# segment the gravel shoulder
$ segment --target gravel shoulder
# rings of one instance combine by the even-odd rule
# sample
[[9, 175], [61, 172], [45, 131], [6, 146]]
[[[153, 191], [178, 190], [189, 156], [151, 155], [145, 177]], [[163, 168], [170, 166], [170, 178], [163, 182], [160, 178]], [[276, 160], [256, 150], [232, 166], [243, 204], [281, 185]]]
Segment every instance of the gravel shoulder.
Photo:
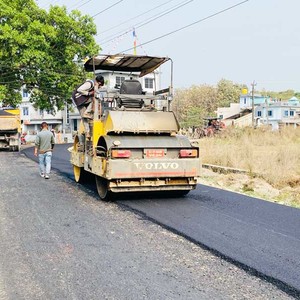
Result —
[[57, 173], [52, 171], [50, 181], [39, 177], [37, 164], [19, 153], [0, 152], [0, 241], [0, 299], [219, 299], [288, 299], [292, 298], [268, 282], [253, 276], [181, 237], [131, 212], [124, 210], [114, 203], [97, 202], [96, 195]]
[[300, 208], [300, 186], [290, 187], [286, 187], [279, 189], [274, 187], [267, 182], [263, 179], [259, 177], [252, 177], [246, 174], [232, 173], [225, 174], [214, 172], [206, 168], [202, 168], [201, 172], [201, 176], [199, 179], [199, 183], [206, 185], [231, 191], [243, 194], [249, 196], [280, 204], [297, 208]]

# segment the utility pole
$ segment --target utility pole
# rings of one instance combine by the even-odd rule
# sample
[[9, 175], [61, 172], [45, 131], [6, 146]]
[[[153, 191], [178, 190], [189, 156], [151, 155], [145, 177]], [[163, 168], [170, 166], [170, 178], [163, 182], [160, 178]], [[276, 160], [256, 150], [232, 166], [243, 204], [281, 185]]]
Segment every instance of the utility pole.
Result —
[[269, 118], [268, 113], [268, 99], [267, 97], [265, 101], [266, 107], [266, 123], [268, 128], [269, 123], [269, 119], [268, 116]]
[[251, 85], [252, 87], [251, 96], [252, 94], [252, 126], [254, 129], [255, 125], [255, 116], [254, 101], [254, 87], [256, 86], [256, 82], [254, 80]]

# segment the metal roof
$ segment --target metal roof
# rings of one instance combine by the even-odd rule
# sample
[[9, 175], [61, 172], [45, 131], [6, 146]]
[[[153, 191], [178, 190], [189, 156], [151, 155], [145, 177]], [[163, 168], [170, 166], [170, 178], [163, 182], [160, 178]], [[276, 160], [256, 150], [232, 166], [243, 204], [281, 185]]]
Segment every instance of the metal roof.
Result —
[[167, 57], [158, 57], [146, 56], [132, 55], [122, 54], [110, 55], [100, 54], [89, 59], [85, 62], [84, 67], [86, 71], [107, 70], [113, 71], [130, 72], [140, 72], [140, 77], [152, 72], [156, 69], [161, 65], [171, 59]]

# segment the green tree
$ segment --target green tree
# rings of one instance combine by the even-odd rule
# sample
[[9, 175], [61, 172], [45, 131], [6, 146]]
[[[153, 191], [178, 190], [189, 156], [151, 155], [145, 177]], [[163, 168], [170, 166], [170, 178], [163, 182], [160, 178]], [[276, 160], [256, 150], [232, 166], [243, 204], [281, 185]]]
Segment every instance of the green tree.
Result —
[[216, 99], [218, 107], [226, 107], [230, 105], [230, 103], [237, 103], [239, 102], [239, 98], [243, 88], [247, 86], [245, 86], [240, 84], [234, 83], [232, 81], [224, 79], [222, 79], [218, 82], [217, 87], [217, 99]]
[[[205, 116], [206, 117], [212, 117], [216, 116], [216, 111], [218, 107], [229, 107], [230, 103], [235, 103], [239, 102], [241, 93], [243, 88], [247, 88], [246, 85], [235, 83], [229, 80], [223, 79], [218, 82], [217, 86], [203, 85], [195, 86], [185, 89], [175, 89], [174, 98], [172, 105], [173, 110], [177, 117], [181, 126], [182, 127], [203, 126]], [[266, 91], [256, 91], [263, 95], [278, 99], [287, 100], [294, 96], [300, 98], [300, 93], [296, 93], [292, 90], [288, 90], [279, 92]]]
[[296, 94], [294, 90], [290, 90], [289, 88], [289, 90], [277, 92], [272, 91], [268, 91], [264, 90], [258, 92], [262, 94], [262, 95], [271, 97], [271, 98], [279, 100], [284, 101], [288, 100], [294, 96], [298, 95]]
[[26, 85], [27, 91], [31, 93], [31, 101], [38, 107], [42, 109], [62, 108], [70, 97], [72, 89], [84, 78], [82, 68], [77, 62], [82, 62], [85, 57], [99, 53], [100, 48], [95, 42], [96, 27], [91, 17], [82, 15], [79, 11], [72, 11], [69, 15], [65, 7], [51, 6], [49, 12], [39, 8], [34, 0], [2, 0], [0, 8], [0, 101], [15, 106], [21, 102], [20, 90], [22, 86]]
[[239, 102], [240, 95], [245, 85], [234, 83], [229, 80], [223, 79], [218, 82], [217, 87], [204, 84], [206, 85], [193, 86], [187, 89], [177, 89], [174, 94], [173, 109], [182, 127], [195, 126], [203, 126], [205, 117], [212, 117], [216, 116], [217, 107], [228, 106], [232, 103]]
[[294, 96], [298, 98], [299, 100], [300, 98], [300, 92], [295, 92]]
[[195, 85], [187, 89], [179, 89], [175, 90], [174, 98], [173, 103], [173, 109], [182, 127], [197, 126], [202, 126], [204, 122], [204, 118], [209, 115], [213, 114], [216, 107], [215, 101], [216, 97], [216, 90], [213, 86], [205, 85], [195, 86]]

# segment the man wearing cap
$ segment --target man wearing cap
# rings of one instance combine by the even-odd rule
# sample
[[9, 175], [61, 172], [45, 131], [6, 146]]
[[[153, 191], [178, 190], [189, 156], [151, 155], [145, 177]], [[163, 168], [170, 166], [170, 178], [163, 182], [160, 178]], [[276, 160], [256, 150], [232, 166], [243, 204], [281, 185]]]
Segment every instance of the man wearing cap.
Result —
[[46, 122], [42, 122], [41, 127], [42, 130], [38, 133], [36, 137], [35, 144], [34, 155], [39, 157], [39, 166], [40, 176], [46, 179], [50, 179], [49, 178], [51, 167], [52, 150], [53, 150], [55, 142], [53, 134], [48, 129], [48, 125]]
[[92, 100], [95, 92], [95, 88], [99, 89], [101, 87], [104, 85], [104, 79], [102, 75], [97, 75], [95, 79], [93, 80], [88, 79], [82, 84], [75, 89], [72, 94], [72, 99], [73, 101], [76, 105], [82, 118], [83, 124], [85, 129], [86, 137], [90, 139], [90, 132], [89, 128], [88, 119], [92, 119], [92, 110], [93, 102]]

